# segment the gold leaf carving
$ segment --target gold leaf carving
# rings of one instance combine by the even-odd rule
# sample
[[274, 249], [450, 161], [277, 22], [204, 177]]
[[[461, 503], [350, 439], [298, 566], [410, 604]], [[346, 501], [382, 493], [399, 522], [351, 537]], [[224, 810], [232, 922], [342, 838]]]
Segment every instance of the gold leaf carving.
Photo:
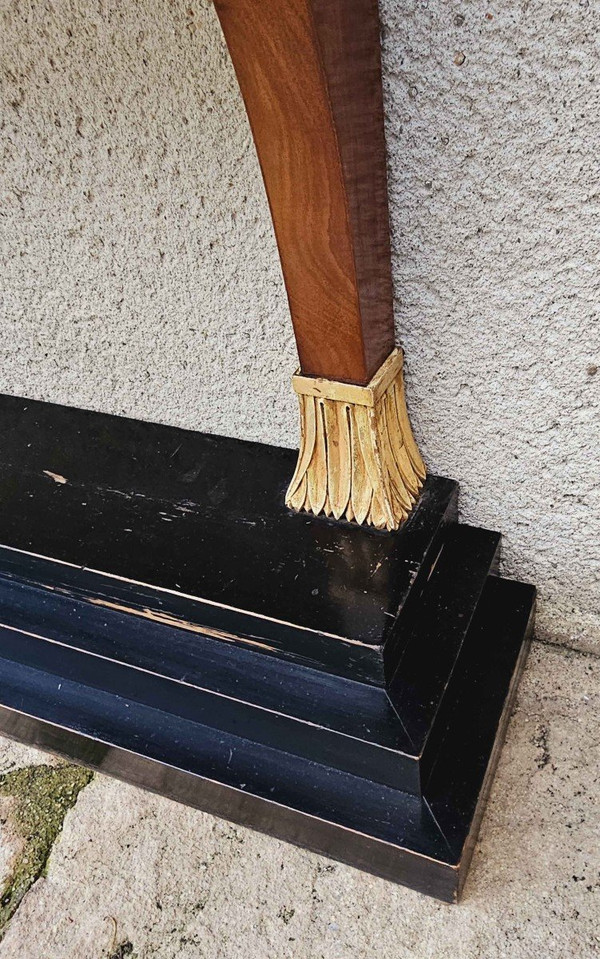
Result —
[[395, 350], [366, 387], [295, 375], [293, 381], [300, 403], [301, 441], [297, 466], [286, 496], [287, 507], [372, 525], [378, 528], [395, 529], [406, 519], [414, 504], [427, 473], [411, 430], [404, 394], [402, 352]]

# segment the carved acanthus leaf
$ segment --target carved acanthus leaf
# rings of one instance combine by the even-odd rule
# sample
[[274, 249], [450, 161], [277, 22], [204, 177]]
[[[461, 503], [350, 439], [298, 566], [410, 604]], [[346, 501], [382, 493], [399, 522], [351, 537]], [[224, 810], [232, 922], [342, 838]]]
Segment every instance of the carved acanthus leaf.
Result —
[[369, 524], [378, 528], [395, 529], [406, 519], [415, 502], [426, 475], [425, 467], [413, 437], [404, 396], [402, 353], [395, 349], [368, 386], [363, 387], [295, 375], [294, 384], [300, 403], [301, 441], [297, 467], [286, 496], [286, 503], [290, 508]]

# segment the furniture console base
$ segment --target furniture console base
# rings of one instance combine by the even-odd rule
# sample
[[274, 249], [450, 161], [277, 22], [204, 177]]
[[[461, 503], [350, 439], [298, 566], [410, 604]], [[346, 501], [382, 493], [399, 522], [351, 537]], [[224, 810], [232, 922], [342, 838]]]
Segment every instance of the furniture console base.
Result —
[[430, 476], [410, 518], [399, 531], [386, 532], [287, 510], [283, 499], [295, 459], [291, 451], [4, 396], [0, 400], [2, 514], [0, 518], [0, 730], [3, 734], [445, 900], [456, 901], [463, 883], [531, 635], [535, 595], [532, 587], [497, 576], [499, 536], [456, 523], [456, 483]]

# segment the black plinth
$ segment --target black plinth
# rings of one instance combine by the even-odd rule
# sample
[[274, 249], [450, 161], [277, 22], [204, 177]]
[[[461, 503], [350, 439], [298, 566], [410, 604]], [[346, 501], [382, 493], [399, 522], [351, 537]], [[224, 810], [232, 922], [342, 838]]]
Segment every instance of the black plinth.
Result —
[[326, 854], [446, 900], [455, 900], [464, 876], [531, 631], [534, 588], [497, 577], [499, 535], [456, 524], [457, 484], [430, 476], [414, 514], [398, 533], [386, 533], [287, 511], [282, 498], [296, 459], [292, 451], [14, 398], [0, 397], [0, 729], [5, 733], [180, 800]]

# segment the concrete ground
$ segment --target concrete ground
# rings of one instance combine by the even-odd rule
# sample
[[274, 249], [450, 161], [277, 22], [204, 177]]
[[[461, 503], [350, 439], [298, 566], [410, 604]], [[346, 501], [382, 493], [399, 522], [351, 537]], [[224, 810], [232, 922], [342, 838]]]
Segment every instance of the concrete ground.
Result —
[[590, 957], [600, 955], [600, 809], [599, 756], [600, 660], [592, 655], [537, 643], [529, 658], [461, 906], [448, 906], [317, 856], [100, 776], [91, 778], [38, 752], [2, 741], [0, 756], [0, 806], [3, 931], [0, 959], [234, 959], [368, 957], [403, 959], [497, 959]]

